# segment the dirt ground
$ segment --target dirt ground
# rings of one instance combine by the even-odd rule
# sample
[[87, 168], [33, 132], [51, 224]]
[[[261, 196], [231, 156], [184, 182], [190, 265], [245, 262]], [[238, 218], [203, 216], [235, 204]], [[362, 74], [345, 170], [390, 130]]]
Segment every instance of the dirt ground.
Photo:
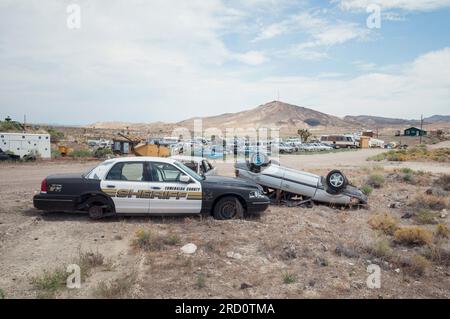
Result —
[[[425, 272], [419, 275], [411, 273], [409, 264], [398, 261], [424, 252], [424, 247], [398, 245], [387, 235], [393, 253], [388, 257], [379, 257], [370, 252], [370, 247], [383, 236], [367, 223], [376, 212], [390, 212], [402, 225], [414, 225], [415, 220], [404, 217], [415, 210], [407, 203], [418, 194], [423, 194], [440, 175], [450, 173], [450, 165], [429, 163], [404, 163], [398, 164], [367, 162], [366, 158], [383, 150], [361, 150], [333, 154], [281, 156], [281, 163], [290, 167], [322, 174], [333, 168], [341, 168], [355, 185], [362, 186], [368, 175], [375, 172], [386, 177], [383, 187], [374, 190], [369, 199], [369, 209], [343, 209], [317, 205], [312, 208], [279, 206], [271, 206], [262, 216], [241, 220], [217, 221], [209, 217], [121, 217], [92, 221], [85, 214], [43, 213], [35, 210], [32, 205], [32, 197], [39, 188], [41, 180], [48, 174], [86, 171], [98, 162], [60, 161], [24, 164], [0, 164], [0, 291], [8, 298], [74, 298], [97, 297], [166, 298], [450, 298], [450, 269], [448, 263], [428, 262]], [[54, 288], [36, 284], [36, 280], [74, 262], [85, 251], [102, 257], [102, 261], [92, 266], [84, 278], [80, 289]], [[417, 185], [390, 178], [395, 168], [408, 167], [426, 172]], [[150, 232], [154, 242], [159, 244], [147, 251], [135, 247], [136, 232], [141, 229]], [[381, 266], [381, 288], [369, 289], [366, 283], [370, 263]], [[445, 209], [437, 211], [439, 224], [449, 225], [449, 218]], [[188, 242], [197, 245], [196, 253], [189, 255], [179, 249]], [[233, 169], [231, 165], [216, 162], [221, 174], [232, 175]], [[421, 226], [431, 231], [437, 226], [432, 224]], [[441, 245], [447, 250], [449, 244], [448, 237]]]

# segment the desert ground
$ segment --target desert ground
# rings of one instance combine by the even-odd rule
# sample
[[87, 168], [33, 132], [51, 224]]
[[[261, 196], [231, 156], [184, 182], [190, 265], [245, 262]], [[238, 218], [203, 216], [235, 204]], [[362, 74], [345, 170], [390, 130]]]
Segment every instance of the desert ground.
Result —
[[[450, 164], [411, 162], [395, 163], [366, 161], [367, 157], [377, 154], [383, 150], [360, 150], [339, 153], [310, 155], [287, 155], [280, 158], [282, 165], [321, 174], [336, 168], [342, 169], [354, 185], [363, 186], [372, 175], [382, 176], [383, 180], [369, 196], [368, 208], [338, 208], [319, 204], [309, 208], [271, 205], [261, 216], [229, 221], [217, 221], [210, 217], [116, 217], [93, 222], [86, 214], [66, 213], [42, 213], [33, 208], [32, 197], [39, 188], [41, 180], [48, 174], [86, 171], [99, 162], [74, 160], [0, 165], [0, 291], [5, 298], [298, 298], [450, 298], [450, 250], [447, 230], [450, 223], [448, 215], [448, 193], [436, 186], [439, 177], [450, 173]], [[82, 284], [80, 289], [68, 289], [60, 281], [67, 264], [82, 263]], [[400, 240], [396, 230], [416, 226], [428, 235], [424, 241], [406, 242]], [[367, 286], [367, 267], [373, 263], [381, 267], [381, 288], [372, 289]], [[421, 203], [431, 201], [428, 219], [417, 218]], [[216, 162], [222, 175], [233, 175], [233, 165]], [[194, 254], [185, 254], [179, 249], [187, 243], [194, 243], [198, 247]], [[385, 216], [381, 223], [376, 222], [381, 216]], [[424, 194], [431, 188], [432, 195]], [[142, 234], [148, 234], [144, 243]]]

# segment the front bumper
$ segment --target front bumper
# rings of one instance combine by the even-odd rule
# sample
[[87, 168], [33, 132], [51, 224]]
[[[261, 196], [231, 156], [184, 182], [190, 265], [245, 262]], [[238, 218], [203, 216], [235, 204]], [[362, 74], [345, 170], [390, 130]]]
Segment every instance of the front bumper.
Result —
[[247, 203], [247, 213], [252, 214], [260, 213], [266, 210], [268, 207], [270, 203], [270, 199], [266, 196], [265, 196], [262, 198], [254, 199], [250, 199]]
[[70, 196], [56, 195], [49, 195], [44, 193], [40, 193], [33, 197], [33, 204], [36, 209], [47, 211], [71, 211], [75, 210], [76, 202], [76, 198]]

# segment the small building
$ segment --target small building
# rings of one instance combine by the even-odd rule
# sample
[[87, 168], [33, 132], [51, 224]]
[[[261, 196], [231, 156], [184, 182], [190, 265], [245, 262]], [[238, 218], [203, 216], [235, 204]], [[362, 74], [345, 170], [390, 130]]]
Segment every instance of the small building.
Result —
[[410, 127], [410, 128], [404, 130], [404, 136], [425, 136], [427, 135], [427, 131], [419, 129], [419, 128], [414, 127]]
[[368, 137], [372, 138], [376, 136], [375, 135], [373, 131], [369, 130], [362, 132], [362, 136]]
[[117, 137], [113, 139], [112, 149], [115, 154], [128, 154], [132, 152], [132, 148], [133, 146], [130, 141], [124, 138], [121, 137]]
[[50, 134], [41, 134], [19, 133], [0, 133], [0, 147], [4, 152], [9, 151], [21, 157], [33, 153], [39, 156], [44, 159], [51, 159], [51, 155]]

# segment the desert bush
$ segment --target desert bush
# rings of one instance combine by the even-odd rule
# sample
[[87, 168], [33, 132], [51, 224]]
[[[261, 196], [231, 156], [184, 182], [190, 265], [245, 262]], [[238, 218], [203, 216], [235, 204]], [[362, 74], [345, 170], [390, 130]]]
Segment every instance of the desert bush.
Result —
[[170, 246], [174, 246], [179, 244], [180, 242], [180, 238], [176, 235], [168, 235], [168, 236], [163, 238], [163, 243]]
[[446, 191], [450, 191], [450, 175], [446, 174], [439, 177], [439, 178], [435, 180], [434, 185], [443, 189]]
[[401, 168], [400, 171], [404, 174], [412, 174], [413, 172], [413, 170], [409, 168], [405, 167]]
[[396, 230], [394, 234], [395, 242], [405, 245], [417, 245], [422, 246], [420, 245], [430, 244], [432, 241], [433, 234], [429, 231], [421, 227], [417, 226], [410, 226], [408, 227], [403, 227]]
[[423, 145], [418, 145], [420, 146], [413, 147], [407, 150], [391, 150], [368, 158], [369, 161], [380, 161], [384, 160], [391, 161], [429, 161], [446, 162], [450, 162], [450, 148], [441, 148], [437, 149], [429, 150]]
[[436, 213], [427, 209], [420, 209], [419, 211], [415, 213], [414, 218], [415, 221], [420, 224], [435, 224], [437, 223], [436, 219], [437, 215]]
[[105, 259], [103, 255], [97, 251], [97, 252], [90, 251], [86, 252], [82, 252], [80, 249], [79, 254], [77, 260], [73, 261], [80, 266], [81, 273], [82, 279], [83, 279], [90, 274], [91, 269], [96, 267], [103, 266], [105, 263]]
[[100, 282], [94, 291], [94, 295], [101, 298], [110, 299], [121, 298], [125, 298], [129, 297], [129, 293], [136, 281], [137, 277], [136, 273], [132, 272], [116, 279], [108, 283], [104, 282]]
[[386, 212], [381, 212], [373, 215], [369, 218], [368, 222], [370, 226], [374, 229], [379, 230], [388, 235], [393, 235], [397, 228], [398, 221], [390, 213]]
[[64, 133], [60, 131], [58, 131], [53, 128], [47, 128], [47, 131], [50, 136], [51, 143], [57, 143], [63, 139], [64, 139]]
[[392, 250], [390, 246], [389, 240], [385, 238], [381, 238], [376, 240], [370, 248], [370, 252], [374, 257], [381, 258], [387, 258], [391, 256], [392, 254]]
[[287, 272], [283, 274], [282, 279], [284, 284], [290, 284], [295, 283], [298, 279], [296, 274], [288, 272]]
[[140, 229], [135, 233], [135, 237], [132, 243], [133, 247], [146, 251], [159, 251], [164, 249], [165, 245], [172, 246], [176, 245], [181, 241], [177, 235], [172, 235], [170, 234], [165, 236], [156, 234], [152, 234], [149, 230]]
[[202, 273], [198, 273], [196, 277], [196, 287], [197, 289], [201, 289], [205, 287], [206, 286], [206, 282], [205, 275]]
[[448, 205], [448, 198], [439, 196], [424, 194], [420, 194], [416, 196], [409, 202], [409, 206], [414, 207], [418, 209], [422, 209], [441, 210], [447, 207]]
[[383, 175], [374, 173], [374, 174], [369, 175], [368, 179], [367, 177], [366, 185], [368, 185], [374, 188], [378, 188], [382, 187], [385, 181], [385, 179]]
[[450, 234], [450, 228], [446, 225], [441, 223], [436, 226], [435, 234], [434, 232], [435, 237], [439, 239], [440, 238], [448, 238]]
[[406, 271], [413, 275], [420, 276], [424, 275], [426, 270], [430, 265], [430, 262], [424, 257], [420, 255], [414, 255], [410, 260], [409, 264]]
[[373, 192], [373, 188], [372, 187], [368, 185], [363, 185], [365, 186], [362, 186], [361, 190], [365, 195], [369, 195]]
[[68, 156], [74, 158], [79, 158], [90, 157], [92, 156], [92, 152], [90, 150], [86, 149], [81, 149], [77, 150], [73, 150]]
[[59, 290], [66, 286], [66, 280], [68, 275], [63, 267], [61, 267], [51, 270], [46, 270], [39, 276], [34, 277], [31, 279], [31, 283], [34, 289], [38, 290], [41, 296], [47, 298], [52, 296]]
[[104, 158], [108, 156], [113, 154], [113, 152], [111, 148], [106, 147], [104, 148], [100, 148], [96, 149], [93, 153], [93, 156], [97, 158]]

